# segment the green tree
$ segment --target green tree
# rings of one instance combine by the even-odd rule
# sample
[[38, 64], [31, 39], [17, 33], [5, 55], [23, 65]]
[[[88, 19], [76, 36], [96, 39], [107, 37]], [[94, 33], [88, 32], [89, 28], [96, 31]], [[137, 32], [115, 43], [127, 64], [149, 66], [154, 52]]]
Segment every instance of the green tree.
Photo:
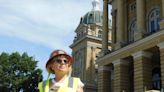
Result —
[[30, 56], [29, 57], [27, 53], [23, 53], [22, 55], [17, 52], [10, 54], [3, 52], [0, 56], [0, 92], [38, 92], [38, 88], [37, 87], [39, 82], [42, 81], [43, 77], [42, 76], [42, 72], [41, 70], [37, 68], [37, 62], [39, 61], [34, 60], [34, 58]]

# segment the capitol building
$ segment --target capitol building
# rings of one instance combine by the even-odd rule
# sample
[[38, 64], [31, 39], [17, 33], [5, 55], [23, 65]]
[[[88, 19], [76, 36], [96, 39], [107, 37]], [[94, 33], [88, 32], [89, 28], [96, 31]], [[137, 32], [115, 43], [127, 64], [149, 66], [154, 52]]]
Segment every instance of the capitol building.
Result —
[[[100, 10], [100, 0], [92, 0], [93, 9], [80, 18], [80, 22], [78, 26], [75, 31], [76, 35], [73, 42], [70, 46], [72, 50], [72, 54], [76, 62], [73, 66], [73, 76], [79, 76], [85, 84], [85, 92], [148, 92], [152, 90], [160, 91], [164, 89], [164, 0], [103, 0], [103, 11]], [[111, 13], [108, 12], [110, 4], [112, 7]], [[112, 15], [112, 19], [107, 18], [110, 14]]]

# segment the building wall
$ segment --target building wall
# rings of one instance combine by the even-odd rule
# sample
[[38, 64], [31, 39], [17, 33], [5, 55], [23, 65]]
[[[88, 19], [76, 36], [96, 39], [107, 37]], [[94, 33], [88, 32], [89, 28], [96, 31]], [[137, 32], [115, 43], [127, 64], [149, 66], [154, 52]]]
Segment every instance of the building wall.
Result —
[[[136, 0], [111, 0], [110, 2], [112, 5], [112, 16], [114, 24], [112, 24], [112, 31], [117, 33], [112, 33], [113, 38], [111, 39], [114, 43], [112, 52], [102, 57], [98, 58], [97, 62], [98, 66], [98, 92], [142, 92], [150, 90], [161, 90], [164, 86], [164, 65], [163, 61], [164, 55], [163, 56], [164, 40], [164, 17], [163, 13], [164, 1], [162, 0], [138, 0], [136, 3]], [[160, 21], [158, 21], [160, 28], [155, 31], [152, 32], [152, 31], [148, 29], [148, 15], [152, 9], [157, 7], [160, 11]], [[135, 38], [132, 42], [128, 43], [128, 38], [130, 35], [128, 33], [130, 29], [129, 27], [135, 19], [136, 23], [136, 34], [135, 32], [133, 38]], [[134, 11], [131, 11], [130, 8], [134, 8]], [[159, 84], [160, 86], [155, 85], [155, 83]], [[117, 39], [115, 43], [113, 39]], [[125, 37], [122, 36], [127, 36], [127, 40]], [[122, 13], [122, 16], [118, 15]], [[133, 3], [134, 5], [136, 7], [133, 7]], [[117, 22], [121, 22], [122, 23], [117, 23]], [[124, 28], [125, 29], [120, 29], [120, 28]], [[121, 9], [121, 12], [117, 12], [120, 11]], [[154, 80], [157, 79], [157, 81]], [[124, 6], [119, 6], [122, 5]], [[125, 19], [120, 19], [123, 18]], [[139, 20], [142, 19], [144, 20]], [[113, 81], [110, 80], [112, 79]], [[107, 89], [110, 88], [112, 89]]]
[[[91, 24], [86, 26], [86, 24], [84, 27], [84, 24], [80, 24], [75, 31], [77, 35], [73, 43], [70, 47], [72, 48], [72, 53], [74, 60], [73, 68], [72, 72], [72, 76], [80, 77], [82, 81], [83, 81], [85, 85], [84, 90], [86, 92], [97, 92], [97, 80], [98, 82], [97, 76], [98, 78], [97, 71], [98, 73], [97, 67], [96, 60], [102, 48], [102, 38], [101, 40], [102, 35], [99, 35], [99, 31], [102, 31], [102, 26], [95, 24]], [[109, 42], [111, 39], [111, 32], [109, 32]], [[109, 45], [109, 49], [111, 49], [110, 43]]]

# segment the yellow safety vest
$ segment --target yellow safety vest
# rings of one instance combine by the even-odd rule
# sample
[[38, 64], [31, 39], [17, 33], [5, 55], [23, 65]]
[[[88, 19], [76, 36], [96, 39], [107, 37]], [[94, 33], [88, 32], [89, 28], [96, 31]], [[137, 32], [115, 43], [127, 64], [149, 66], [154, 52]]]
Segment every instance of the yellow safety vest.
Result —
[[[76, 92], [78, 85], [78, 84], [80, 80], [79, 78], [72, 77], [68, 77], [70, 78], [67, 78], [67, 80], [65, 80], [63, 85], [58, 89], [58, 92]], [[42, 82], [41, 81], [38, 85], [39, 89], [39, 92], [49, 92], [49, 90], [50, 86], [49, 88], [50, 79], [47, 80]]]

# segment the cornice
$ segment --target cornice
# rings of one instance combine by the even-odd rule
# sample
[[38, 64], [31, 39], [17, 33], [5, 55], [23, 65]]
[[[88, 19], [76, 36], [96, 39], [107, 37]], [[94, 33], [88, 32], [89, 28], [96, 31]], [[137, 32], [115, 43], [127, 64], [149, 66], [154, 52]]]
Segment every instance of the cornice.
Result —
[[114, 66], [122, 64], [124, 65], [128, 65], [129, 64], [125, 61], [127, 60], [122, 59], [118, 59], [112, 62]]
[[152, 53], [145, 51], [139, 51], [133, 54], [132, 55], [134, 59], [140, 57], [144, 57], [151, 58], [152, 57]]
[[98, 72], [105, 71], [112, 71], [112, 67], [106, 66], [99, 66], [98, 68]]
[[[81, 42], [86, 39], [93, 39], [98, 41], [102, 41], [102, 39], [100, 38], [88, 35], [86, 35], [84, 36], [78, 40], [76, 41], [71, 45], [70, 44], [71, 49], [73, 47]], [[111, 44], [111, 41], [108, 41], [109, 44]]]
[[164, 42], [160, 43], [156, 45], [161, 49], [163, 49], [164, 47]]

